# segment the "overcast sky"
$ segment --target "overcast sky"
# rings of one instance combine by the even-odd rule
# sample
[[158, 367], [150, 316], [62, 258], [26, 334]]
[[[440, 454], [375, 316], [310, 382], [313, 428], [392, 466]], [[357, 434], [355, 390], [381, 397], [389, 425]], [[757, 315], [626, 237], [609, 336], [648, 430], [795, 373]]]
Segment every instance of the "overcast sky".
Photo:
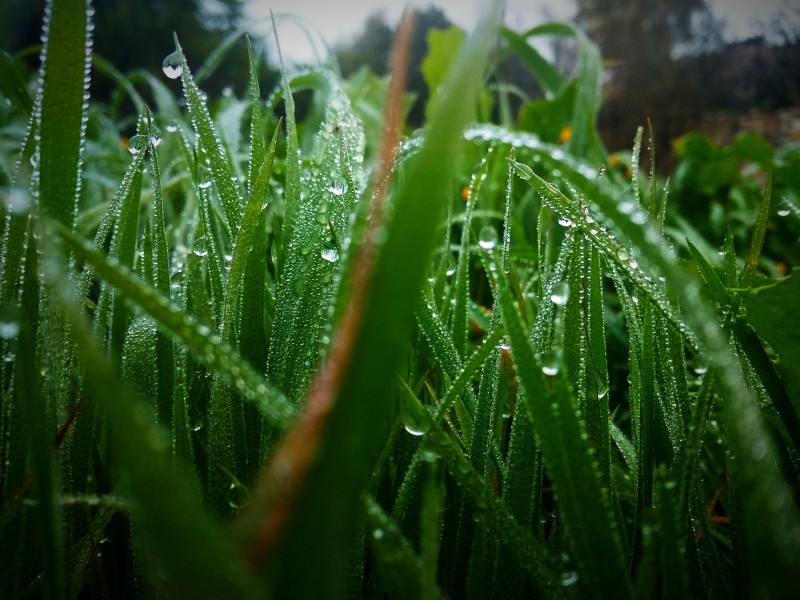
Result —
[[[329, 45], [350, 40], [362, 31], [365, 19], [372, 13], [382, 13], [390, 24], [394, 24], [403, 10], [404, 3], [393, 0], [249, 0], [246, 11], [253, 31], [271, 32], [269, 21], [270, 8], [275, 14], [294, 14], [316, 30]], [[706, 0], [716, 16], [727, 22], [726, 37], [731, 40], [761, 33], [760, 24], [766, 25], [783, 8], [786, 15], [791, 15], [791, 24], [795, 29], [800, 28], [799, 0]], [[514, 29], [522, 30], [547, 20], [567, 20], [575, 13], [575, 3], [569, 0], [508, 0], [506, 4], [505, 23]], [[439, 6], [452, 21], [467, 29], [473, 28], [479, 17], [481, 8], [487, 4], [485, 0], [411, 0], [407, 4], [423, 8], [431, 4]], [[278, 28], [285, 59], [307, 61], [314, 58], [313, 47], [300, 28], [294, 24], [285, 22]], [[317, 41], [320, 52], [324, 48]]]

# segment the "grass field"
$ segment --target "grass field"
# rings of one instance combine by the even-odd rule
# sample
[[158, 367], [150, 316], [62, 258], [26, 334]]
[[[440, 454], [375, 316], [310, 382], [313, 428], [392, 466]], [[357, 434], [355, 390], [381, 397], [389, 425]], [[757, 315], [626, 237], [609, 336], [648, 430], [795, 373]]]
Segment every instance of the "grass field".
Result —
[[[0, 597], [62, 597], [669, 598], [708, 597], [791, 598], [800, 597], [800, 420], [799, 275], [791, 270], [800, 214], [797, 149], [773, 151], [751, 174], [734, 154], [741, 224], [721, 239], [708, 239], [704, 222], [687, 220], [670, 201], [669, 184], [654, 175], [655, 151], [645, 131], [632, 132], [631, 154], [607, 154], [596, 131], [602, 69], [596, 46], [569, 25], [553, 23], [522, 33], [499, 29], [492, 13], [464, 42], [433, 44], [428, 83], [434, 90], [423, 130], [403, 129], [404, 31], [398, 35], [391, 81], [362, 72], [343, 82], [334, 65], [285, 74], [277, 90], [259, 90], [257, 62], [250, 51], [250, 89], [208, 99], [189, 68], [205, 59], [165, 48], [164, 76], [120, 74], [106, 64], [98, 72], [117, 80], [120, 96], [138, 108], [136, 120], [89, 97], [92, 25], [83, 0], [52, 0], [45, 20], [41, 70], [29, 83], [17, 58], [4, 55], [0, 79], [6, 102], [0, 110], [3, 199], [0, 330], [2, 409], [0, 413]], [[493, 83], [498, 38], [527, 65], [547, 95], [526, 105], [544, 129], [525, 132], [508, 120], [508, 91]], [[578, 48], [578, 68], [567, 77], [534, 50], [537, 36], [571, 37]], [[678, 177], [684, 190], [708, 180], [715, 167], [696, 153]], [[222, 60], [248, 60], [222, 51], [198, 73], [208, 73]], [[639, 171], [640, 154], [647, 155], [651, 173]], [[705, 167], [695, 181], [686, 171]], [[305, 98], [302, 117], [293, 101]]]

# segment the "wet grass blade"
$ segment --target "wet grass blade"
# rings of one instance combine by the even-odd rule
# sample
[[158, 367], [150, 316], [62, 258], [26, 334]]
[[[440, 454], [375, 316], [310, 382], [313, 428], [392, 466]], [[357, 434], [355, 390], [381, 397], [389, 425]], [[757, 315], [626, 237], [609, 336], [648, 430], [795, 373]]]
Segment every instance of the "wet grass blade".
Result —
[[43, 47], [41, 75], [42, 97], [40, 124], [38, 197], [40, 213], [71, 227], [74, 221], [80, 189], [81, 153], [86, 125], [87, 98], [90, 62], [91, 32], [86, 0], [51, 0], [47, 5], [46, 32], [47, 43]]
[[771, 201], [773, 180], [773, 173], [770, 173], [762, 199], [753, 232], [750, 246], [741, 277], [741, 284], [745, 287], [751, 287], [759, 264], [765, 236], [769, 219], [769, 210]]
[[167, 57], [174, 69], [180, 64], [180, 73], [188, 108], [198, 135], [199, 142], [209, 161], [210, 172], [219, 194], [227, 224], [232, 231], [236, 231], [240, 224], [243, 201], [241, 191], [236, 181], [235, 173], [230, 159], [217, 133], [212, 119], [209, 113], [205, 98], [192, 76], [176, 35], [175, 39], [176, 55]]
[[[110, 430], [110, 438], [120, 470], [124, 475], [125, 488], [130, 495], [133, 515], [140, 522], [147, 548], [157, 562], [147, 566], [168, 572], [165, 584], [177, 594], [188, 593], [197, 598], [215, 598], [224, 597], [253, 598], [257, 588], [240, 555], [223, 530], [205, 515], [195, 489], [188, 478], [173, 466], [164, 432], [154, 427], [152, 417], [140, 402], [119, 386], [118, 378], [90, 331], [72, 297], [57, 262], [45, 267], [62, 305], [67, 311], [82, 365], [86, 371], [89, 388]], [[187, 553], [185, 548], [195, 548], [195, 552]]]
[[[359, 512], [359, 498], [385, 442], [394, 408], [386, 400], [405, 349], [413, 314], [437, 236], [462, 133], [480, 85], [480, 76], [494, 28], [494, 17], [483, 22], [472, 39], [465, 44], [447, 81], [443, 98], [427, 128], [425, 142], [395, 194], [390, 219], [385, 225], [386, 239], [376, 247], [368, 246], [354, 287], [353, 299], [341, 322], [338, 341], [334, 342], [332, 354], [313, 385], [304, 415], [274, 455], [267, 480], [276, 505], [264, 531], [269, 534], [253, 544], [254, 557], [269, 555], [269, 571], [275, 592], [291, 590], [297, 594], [335, 593], [341, 583], [340, 563], [332, 558], [338, 556]], [[397, 111], [387, 119], [397, 136], [402, 86], [397, 86], [389, 110]], [[387, 171], [397, 138], [387, 137], [382, 178]], [[373, 206], [377, 219], [383, 216], [380, 203]], [[319, 497], [330, 499], [320, 506]], [[302, 462], [296, 455], [303, 448]]]
[[192, 317], [182, 311], [159, 293], [148, 286], [135, 275], [88, 246], [86, 242], [67, 229], [56, 227], [57, 233], [80, 258], [90, 263], [98, 275], [111, 285], [129, 301], [135, 304], [153, 318], [159, 326], [185, 344], [199, 361], [220, 372], [231, 380], [235, 388], [257, 406], [263, 415], [282, 426], [289, 424], [294, 412], [283, 396], [273, 388], [228, 346]]
[[494, 274], [499, 278], [495, 288], [511, 344], [511, 348], [530, 418], [535, 428], [547, 471], [553, 481], [560, 510], [566, 525], [573, 552], [572, 558], [579, 567], [581, 585], [587, 589], [616, 598], [630, 597], [630, 590], [623, 557], [619, 526], [612, 512], [609, 491], [604, 485], [590, 445], [584, 435], [584, 428], [573, 397], [562, 375], [545, 378], [542, 373], [540, 360], [535, 356], [522, 327], [518, 313], [501, 268], [495, 260]]

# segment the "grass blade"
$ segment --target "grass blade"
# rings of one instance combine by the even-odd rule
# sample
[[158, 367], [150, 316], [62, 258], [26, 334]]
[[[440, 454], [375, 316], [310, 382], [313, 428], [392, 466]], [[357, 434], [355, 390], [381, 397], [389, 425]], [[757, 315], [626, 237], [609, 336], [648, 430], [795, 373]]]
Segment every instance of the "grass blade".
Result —
[[564, 379], [558, 375], [546, 382], [541, 372], [541, 362], [536, 358], [523, 330], [518, 313], [498, 263], [494, 262], [494, 273], [498, 280], [496, 288], [511, 347], [530, 417], [540, 441], [540, 446], [547, 471], [554, 482], [557, 498], [566, 524], [574, 554], [573, 559], [579, 567], [581, 584], [585, 589], [617, 598], [630, 597], [630, 588], [625, 570], [618, 525], [611, 510], [609, 491], [603, 485], [601, 476], [590, 446], [583, 433], [584, 428]]
[[281, 426], [287, 425], [295, 412], [281, 394], [275, 390], [228, 346], [210, 331], [142, 281], [135, 275], [88, 246], [86, 242], [65, 228], [56, 227], [56, 231], [76, 255], [90, 263], [98, 275], [111, 285], [129, 301], [134, 303], [152, 317], [159, 326], [185, 344], [200, 362], [222, 373], [232, 381], [236, 389], [256, 405], [263, 414]]

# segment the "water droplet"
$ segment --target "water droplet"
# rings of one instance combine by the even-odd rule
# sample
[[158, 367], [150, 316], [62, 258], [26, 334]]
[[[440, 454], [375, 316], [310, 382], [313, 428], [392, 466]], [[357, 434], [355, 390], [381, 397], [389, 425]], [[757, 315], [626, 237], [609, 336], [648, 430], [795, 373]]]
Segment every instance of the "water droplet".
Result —
[[567, 587], [575, 584], [578, 580], [578, 574], [572, 565], [572, 562], [570, 558], [566, 553], [563, 552], [558, 556], [557, 561], [559, 564], [561, 573], [560, 580], [562, 586]]
[[330, 243], [325, 245], [322, 249], [320, 254], [322, 259], [326, 261], [331, 263], [335, 263], [339, 258], [339, 252], [333, 244]]
[[571, 586], [575, 584], [578, 580], [578, 574], [576, 570], [572, 570], [562, 572], [561, 577], [561, 585], [565, 587]]
[[690, 361], [689, 365], [696, 375], [703, 375], [707, 373], [708, 369], [708, 362], [703, 356], [699, 355], [695, 355]]
[[560, 226], [570, 228], [575, 226], [575, 224], [568, 218], [564, 216], [563, 216], [559, 218], [558, 223]]
[[425, 430], [422, 426], [411, 419], [407, 419], [404, 423], [404, 428], [406, 432], [414, 436], [421, 436], [425, 434]]
[[193, 249], [193, 253], [197, 256], [202, 257], [207, 256], [208, 252], [205, 237], [200, 237], [195, 240]]
[[548, 376], [555, 376], [559, 371], [561, 367], [561, 354], [559, 350], [555, 349], [551, 349], [541, 354], [542, 372]]
[[167, 132], [172, 133], [173, 133], [177, 132], [178, 128], [177, 124], [173, 123], [169, 123], [166, 127]]
[[162, 136], [160, 130], [154, 126], [151, 126], [149, 141], [155, 147], [159, 146], [162, 140]]
[[227, 501], [229, 506], [234, 509], [240, 509], [243, 505], [246, 491], [241, 484], [231, 483], [227, 495]]
[[16, 308], [7, 307], [3, 309], [0, 315], [0, 338], [5, 339], [13, 339], [19, 334], [20, 328]]
[[332, 183], [329, 188], [329, 190], [333, 195], [337, 196], [341, 196], [346, 192], [348, 187], [346, 181], [342, 178], [337, 177]]
[[162, 64], [162, 70], [167, 77], [171, 79], [175, 79], [181, 76], [183, 67], [183, 56], [181, 52], [176, 50], [165, 58]]
[[790, 214], [790, 210], [788, 209], [781, 209], [777, 211], [777, 215], [783, 217], [787, 216]]
[[210, 179], [206, 179], [198, 183], [198, 187], [201, 189], [207, 189], [211, 186], [211, 182], [212, 183]]
[[563, 306], [567, 303], [570, 291], [568, 283], [564, 281], [559, 281], [552, 286], [550, 298], [552, 302], [557, 305]]
[[382, 529], [378, 528], [379, 529], [375, 529], [372, 533], [373, 538], [377, 540], [379, 540], [383, 538], [385, 534], [385, 533]]
[[131, 154], [135, 156], [139, 154], [146, 149], [149, 141], [147, 136], [141, 135], [135, 135], [128, 140], [128, 150]]
[[486, 250], [492, 250], [497, 244], [498, 238], [497, 233], [494, 227], [490, 225], [486, 225], [480, 230], [478, 243], [480, 247]]
[[29, 210], [31, 201], [29, 192], [24, 189], [16, 188], [11, 190], [4, 202], [8, 211], [15, 214], [21, 214], [25, 213]]

